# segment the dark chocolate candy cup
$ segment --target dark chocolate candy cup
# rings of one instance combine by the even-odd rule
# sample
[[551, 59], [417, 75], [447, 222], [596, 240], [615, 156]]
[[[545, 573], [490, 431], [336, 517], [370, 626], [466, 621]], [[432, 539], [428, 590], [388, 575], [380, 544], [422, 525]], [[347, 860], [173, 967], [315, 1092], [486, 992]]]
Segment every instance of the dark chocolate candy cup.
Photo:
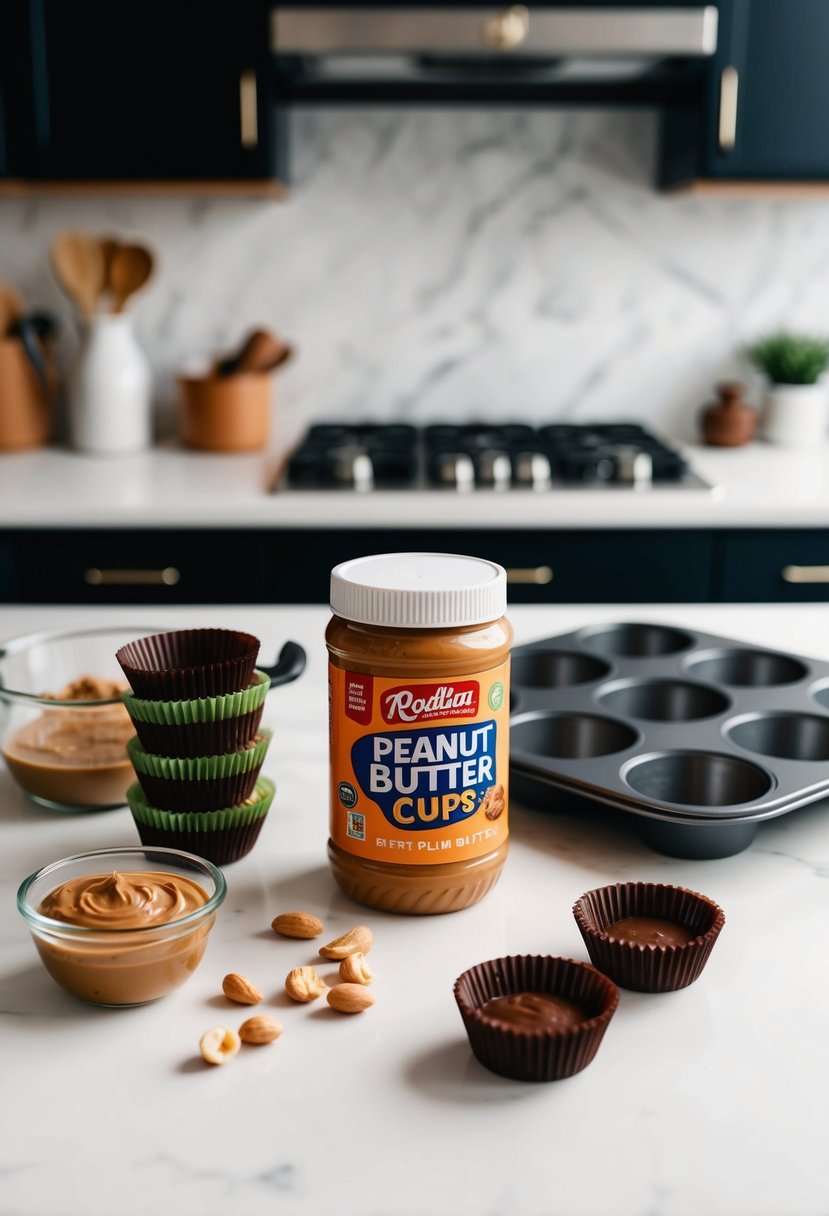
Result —
[[246, 825], [213, 831], [189, 832], [177, 830], [167, 830], [152, 825], [135, 822], [142, 844], [148, 846], [170, 846], [192, 852], [219, 866], [229, 864], [245, 856], [253, 849], [265, 821], [264, 816]]
[[161, 845], [184, 849], [220, 865], [228, 864], [250, 853], [257, 840], [275, 795], [275, 784], [267, 778], [262, 778], [257, 784], [248, 805], [229, 807], [207, 813], [172, 813], [148, 805], [138, 784], [132, 785], [126, 794], [136, 827], [144, 845]]
[[141, 698], [157, 700], [185, 700], [222, 695], [246, 688], [251, 682], [260, 644], [257, 638], [243, 632], [214, 628], [172, 631], [138, 639], [123, 646], [116, 653], [116, 657], [134, 693]]
[[158, 755], [183, 758], [227, 753], [238, 750], [257, 734], [264, 709], [263, 705], [246, 714], [231, 718], [209, 722], [190, 722], [174, 724], [143, 722], [133, 718], [133, 725], [140, 741], [146, 751]]
[[[631, 882], [591, 890], [580, 897], [573, 906], [573, 914], [594, 966], [625, 989], [646, 992], [665, 992], [680, 989], [693, 983], [703, 970], [725, 921], [723, 910], [708, 897], [686, 889], [662, 884]], [[618, 940], [608, 935], [607, 926], [629, 916], [655, 917], [681, 924], [694, 935], [687, 944], [670, 946]]]
[[[454, 984], [454, 993], [474, 1055], [489, 1070], [510, 1079], [537, 1082], [563, 1079], [581, 1071], [592, 1061], [618, 1004], [619, 991], [609, 979], [587, 963], [548, 956], [511, 956], [484, 962], [465, 971]], [[527, 1029], [503, 1022], [484, 1013], [481, 1008], [491, 997], [531, 992], [565, 997], [580, 1006], [587, 1014], [585, 1021], [564, 1029]]]
[[249, 771], [224, 777], [200, 779], [173, 779], [136, 771], [136, 775], [149, 803], [159, 809], [176, 812], [197, 812], [211, 811], [241, 804], [249, 798], [255, 787], [262, 765], [260, 764]]

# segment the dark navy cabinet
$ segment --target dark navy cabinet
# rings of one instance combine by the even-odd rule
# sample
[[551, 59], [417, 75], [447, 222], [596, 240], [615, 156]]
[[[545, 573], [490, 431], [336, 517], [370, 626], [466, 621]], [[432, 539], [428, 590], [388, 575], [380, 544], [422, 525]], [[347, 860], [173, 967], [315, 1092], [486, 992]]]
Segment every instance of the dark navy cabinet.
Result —
[[829, 530], [758, 529], [753, 531], [725, 531], [717, 537], [717, 599], [728, 602], [829, 602]]
[[188, 0], [143, 0], [134, 10], [100, 0], [4, 0], [2, 21], [5, 47], [0, 62], [0, 86], [5, 97], [8, 150], [4, 173], [30, 180], [165, 180], [260, 179], [272, 175], [274, 151], [269, 76], [268, 21], [266, 5], [245, 1], [207, 5]]

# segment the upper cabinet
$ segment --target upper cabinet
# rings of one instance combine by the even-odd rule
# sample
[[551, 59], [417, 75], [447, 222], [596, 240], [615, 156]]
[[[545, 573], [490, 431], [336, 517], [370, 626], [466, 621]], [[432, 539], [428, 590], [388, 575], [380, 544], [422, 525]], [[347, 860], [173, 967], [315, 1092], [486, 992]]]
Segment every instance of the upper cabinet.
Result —
[[0, 60], [0, 99], [6, 119], [5, 159], [0, 141], [0, 171], [9, 177], [33, 181], [249, 181], [273, 177], [276, 169], [270, 79], [268, 6], [248, 0], [210, 5], [183, 0], [144, 0], [130, 13], [106, 0], [4, 0], [2, 42], [16, 51]]
[[829, 73], [826, 66], [829, 49], [829, 3], [825, 0], [719, 0], [718, 42], [715, 56], [709, 62], [704, 104], [700, 112], [679, 106], [665, 111], [661, 174], [663, 185], [682, 184], [691, 179], [746, 182], [829, 182], [829, 128], [824, 120], [829, 107]]

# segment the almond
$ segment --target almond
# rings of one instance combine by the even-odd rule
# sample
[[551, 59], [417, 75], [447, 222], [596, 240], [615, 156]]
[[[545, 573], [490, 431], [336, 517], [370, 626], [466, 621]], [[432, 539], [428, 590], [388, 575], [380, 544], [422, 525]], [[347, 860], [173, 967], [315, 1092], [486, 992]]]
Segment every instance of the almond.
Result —
[[375, 999], [372, 993], [364, 985], [357, 983], [343, 983], [332, 987], [329, 991], [327, 999], [330, 1006], [338, 1012], [349, 1014], [360, 1013], [375, 1003]]
[[288, 996], [300, 1003], [308, 1003], [318, 998], [326, 990], [326, 984], [311, 965], [291, 969], [285, 980], [285, 990]]
[[208, 1063], [216, 1065], [222, 1064], [238, 1052], [240, 1048], [240, 1038], [236, 1032], [226, 1027], [216, 1027], [207, 1032], [200, 1040], [200, 1052], [202, 1056]]
[[272, 922], [271, 927], [276, 933], [290, 938], [303, 939], [312, 939], [324, 933], [324, 925], [319, 919], [311, 914], [303, 912], [289, 912], [278, 915]]
[[365, 954], [369, 952], [373, 943], [373, 935], [371, 929], [365, 925], [358, 925], [321, 948], [318, 953], [325, 958], [338, 961], [358, 952]]
[[244, 1042], [257, 1045], [269, 1043], [278, 1038], [283, 1032], [283, 1026], [278, 1020], [266, 1015], [258, 1015], [250, 1018], [241, 1024], [238, 1031], [239, 1038]]
[[358, 951], [348, 956], [339, 964], [339, 977], [343, 982], [368, 985], [373, 977], [373, 973], [364, 954]]
[[230, 973], [223, 978], [222, 985], [223, 993], [228, 999], [236, 1003], [246, 1005], [254, 1005], [263, 1001], [263, 994], [242, 975], [235, 973]]

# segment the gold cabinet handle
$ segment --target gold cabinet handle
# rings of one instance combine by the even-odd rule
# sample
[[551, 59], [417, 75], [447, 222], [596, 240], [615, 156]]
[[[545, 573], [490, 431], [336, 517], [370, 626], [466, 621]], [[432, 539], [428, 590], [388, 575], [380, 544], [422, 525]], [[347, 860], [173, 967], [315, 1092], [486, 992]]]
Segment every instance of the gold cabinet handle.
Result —
[[174, 586], [180, 582], [181, 574], [176, 567], [166, 567], [162, 569], [105, 569], [92, 567], [84, 572], [84, 581], [91, 586], [118, 585], [122, 586], [139, 585], [144, 586], [155, 585]]
[[240, 117], [240, 134], [242, 147], [248, 149], [258, 147], [257, 83], [256, 71], [250, 69], [246, 69], [240, 74], [239, 91]]
[[532, 585], [541, 586], [549, 584], [553, 578], [553, 571], [550, 566], [542, 565], [543, 566], [531, 567], [507, 568], [507, 583], [515, 585]]
[[739, 78], [737, 69], [730, 65], [724, 68], [721, 75], [718, 138], [720, 150], [726, 152], [732, 150], [736, 144]]
[[524, 5], [512, 5], [486, 21], [483, 27], [483, 37], [487, 45], [495, 49], [507, 51], [516, 49], [526, 41], [529, 33], [529, 9]]
[[788, 565], [783, 568], [781, 574], [784, 581], [791, 584], [829, 584], [829, 565], [802, 566], [798, 565]]

